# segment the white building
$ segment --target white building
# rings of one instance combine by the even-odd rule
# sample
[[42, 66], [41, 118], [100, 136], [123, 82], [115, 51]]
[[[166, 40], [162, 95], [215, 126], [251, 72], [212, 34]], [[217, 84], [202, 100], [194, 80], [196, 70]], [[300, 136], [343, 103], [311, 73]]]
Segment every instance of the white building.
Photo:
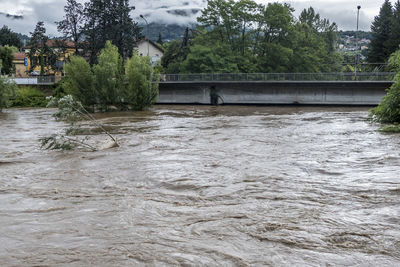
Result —
[[147, 39], [139, 40], [136, 44], [136, 49], [138, 52], [139, 56], [149, 56], [151, 59], [153, 65], [155, 65], [157, 61], [160, 61], [163, 55], [164, 51], [161, 47], [152, 41]]

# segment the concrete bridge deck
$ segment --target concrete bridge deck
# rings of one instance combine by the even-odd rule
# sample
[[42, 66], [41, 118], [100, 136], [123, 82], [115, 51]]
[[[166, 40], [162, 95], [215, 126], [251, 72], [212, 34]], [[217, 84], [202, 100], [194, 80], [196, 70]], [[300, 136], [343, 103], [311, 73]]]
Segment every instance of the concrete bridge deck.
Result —
[[160, 83], [159, 88], [159, 96], [158, 103], [169, 104], [297, 104], [320, 105], [376, 105], [380, 103], [382, 98], [386, 93], [386, 89], [394, 83], [390, 81], [370, 81], [366, 82], [350, 81], [345, 82], [321, 81], [296, 82], [294, 81], [257, 81], [255, 82], [170, 82]]

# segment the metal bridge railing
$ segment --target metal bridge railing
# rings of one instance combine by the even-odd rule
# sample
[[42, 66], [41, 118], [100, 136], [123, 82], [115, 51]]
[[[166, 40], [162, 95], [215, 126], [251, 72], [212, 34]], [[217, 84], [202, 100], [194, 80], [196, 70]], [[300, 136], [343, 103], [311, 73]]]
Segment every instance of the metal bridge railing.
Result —
[[49, 85], [53, 84], [61, 79], [61, 77], [49, 76], [35, 76], [37, 77], [19, 78], [11, 78], [12, 81], [19, 85]]
[[231, 73], [211, 74], [207, 73], [195, 74], [162, 74], [160, 82], [170, 82], [201, 81], [274, 81], [393, 81], [395, 73], [389, 72], [359, 72], [357, 73], [349, 72], [341, 73]]

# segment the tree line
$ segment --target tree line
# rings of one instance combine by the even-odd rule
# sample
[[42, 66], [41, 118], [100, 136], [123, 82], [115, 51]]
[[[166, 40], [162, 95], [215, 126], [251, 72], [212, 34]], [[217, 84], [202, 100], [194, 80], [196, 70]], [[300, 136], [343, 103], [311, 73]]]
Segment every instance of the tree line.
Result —
[[393, 7], [389, 0], [385, 0], [383, 4], [380, 9], [379, 15], [375, 17], [371, 27], [371, 41], [367, 57], [368, 62], [373, 63], [382, 63], [387, 62], [391, 54], [395, 52], [399, 48], [400, 42], [400, 1], [398, 0]]
[[129, 14], [135, 7], [129, 5], [129, 0], [91, 0], [82, 4], [74, 0], [67, 0], [64, 10], [64, 15], [63, 20], [56, 22], [58, 31], [63, 35], [56, 45], [57, 51], [48, 45], [49, 38], [46, 34], [46, 30], [42, 21], [38, 22], [33, 32], [31, 32], [31, 38], [28, 44], [29, 49], [29, 57], [31, 60], [31, 71], [41, 65], [41, 75], [46, 71], [43, 65], [49, 66], [56, 70], [56, 62], [60, 54], [65, 54], [66, 46], [65, 40], [69, 40], [73, 42], [75, 49], [75, 54], [83, 56], [88, 59], [90, 65], [97, 63], [97, 57], [100, 51], [105, 47], [106, 41], [111, 41], [118, 49], [119, 53], [123, 59], [127, 59], [133, 55], [134, 40], [142, 37], [140, 28], [137, 23], [133, 21]]
[[303, 10], [297, 19], [293, 14], [294, 10], [289, 4], [273, 3], [263, 5], [251, 0], [209, 0], [206, 7], [202, 12], [201, 16], [197, 19], [199, 24], [195, 30], [186, 29], [183, 41], [174, 41], [166, 45], [166, 51], [162, 60], [162, 65], [167, 73], [246, 72], [327, 72], [341, 70], [342, 56], [336, 51], [337, 37], [337, 25], [322, 17], [311, 7]]
[[67, 94], [72, 95], [74, 99], [81, 102], [84, 107], [92, 111], [96, 109], [102, 110], [106, 110], [111, 106], [121, 110], [125, 110], [129, 109], [140, 110], [152, 105], [156, 100], [158, 95], [158, 85], [159, 75], [153, 68], [150, 61], [147, 57], [139, 57], [137, 53], [133, 53], [132, 57], [124, 60], [119, 53], [118, 48], [109, 41], [106, 41], [105, 48], [100, 51], [97, 59], [98, 63], [92, 66], [81, 56], [72, 56], [66, 65], [65, 70], [67, 74], [57, 89], [58, 97]]

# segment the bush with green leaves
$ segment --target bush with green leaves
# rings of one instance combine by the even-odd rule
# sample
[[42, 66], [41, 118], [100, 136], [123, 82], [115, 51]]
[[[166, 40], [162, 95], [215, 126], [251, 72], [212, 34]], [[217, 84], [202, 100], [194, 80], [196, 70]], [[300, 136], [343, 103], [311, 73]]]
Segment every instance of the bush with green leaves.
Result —
[[14, 95], [17, 88], [17, 85], [13, 82], [7, 79], [8, 78], [2, 78], [0, 75], [0, 111], [9, 105], [9, 99]]
[[81, 103], [85, 106], [90, 106], [96, 104], [96, 92], [93, 86], [93, 74], [91, 70], [90, 66], [87, 61], [83, 58], [78, 56], [72, 56], [69, 61], [65, 66], [65, 71], [67, 75], [63, 80], [62, 84], [60, 84], [58, 92], [62, 91], [73, 96], [75, 99], [79, 99]]
[[104, 49], [103, 49], [98, 57], [98, 64], [93, 67], [94, 79], [94, 83], [95, 89], [97, 93], [98, 99], [98, 104], [105, 108], [109, 105], [120, 105], [121, 101], [121, 93], [124, 83], [123, 62], [121, 57], [118, 52], [118, 48], [116, 46], [112, 45], [110, 41], [107, 41]]
[[383, 97], [382, 102], [375, 108], [370, 111], [370, 115], [374, 121], [382, 123], [400, 123], [400, 49], [391, 55], [389, 62], [389, 66], [391, 66], [393, 70], [397, 71], [395, 78], [395, 83], [387, 90], [387, 94]]
[[46, 95], [38, 89], [34, 87], [21, 87], [16, 90], [15, 98], [11, 101], [11, 106], [16, 107], [46, 107], [46, 106], [48, 102], [46, 99]]
[[158, 95], [158, 88], [159, 74], [155, 72], [148, 57], [139, 57], [135, 52], [131, 59], [126, 62], [126, 73], [127, 83], [122, 94], [125, 102], [129, 105], [136, 110], [142, 110], [154, 104], [157, 99]]
[[124, 109], [130, 109], [141, 110], [152, 105], [157, 100], [159, 75], [158, 71], [154, 69], [148, 57], [139, 57], [135, 52], [132, 58], [127, 60], [124, 68], [122, 59], [118, 52], [118, 48], [107, 41], [105, 48], [101, 52], [98, 58], [98, 64], [93, 66], [92, 70], [87, 62], [81, 57], [75, 56], [71, 57], [71, 61], [66, 64], [66, 76], [63, 81], [57, 88], [57, 92], [61, 97], [64, 92], [71, 95], [76, 99], [80, 101], [85, 108], [96, 106], [102, 110], [106, 110], [111, 105]]

